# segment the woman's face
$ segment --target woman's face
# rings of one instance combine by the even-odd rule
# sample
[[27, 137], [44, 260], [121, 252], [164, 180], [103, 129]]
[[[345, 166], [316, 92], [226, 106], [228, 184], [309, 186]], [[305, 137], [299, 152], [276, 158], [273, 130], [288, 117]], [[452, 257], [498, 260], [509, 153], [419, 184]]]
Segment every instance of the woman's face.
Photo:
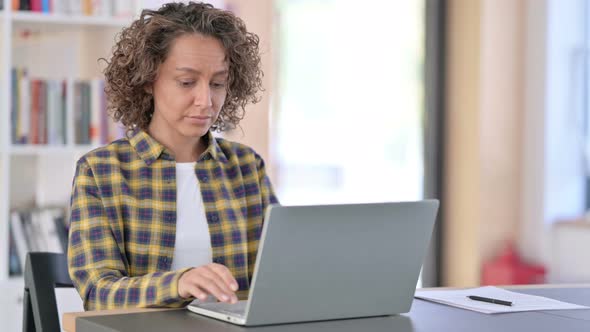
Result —
[[177, 37], [173, 42], [166, 59], [159, 67], [156, 79], [152, 87], [152, 92], [154, 100], [154, 113], [149, 127], [162, 134], [180, 138], [192, 138], [201, 137], [206, 134], [217, 118], [226, 98], [226, 88], [228, 77], [228, 65], [226, 60], [225, 51], [220, 41], [214, 38], [197, 34], [188, 34]]

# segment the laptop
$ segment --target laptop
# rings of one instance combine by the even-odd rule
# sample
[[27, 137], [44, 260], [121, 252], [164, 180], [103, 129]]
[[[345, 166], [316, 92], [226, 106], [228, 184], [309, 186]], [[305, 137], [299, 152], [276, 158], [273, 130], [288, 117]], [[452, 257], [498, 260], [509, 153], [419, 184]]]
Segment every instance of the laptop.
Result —
[[426, 200], [414, 202], [305, 206], [286, 206], [272, 205], [267, 208], [248, 300], [232, 304], [217, 302], [194, 302], [187, 307], [192, 312], [239, 325], [252, 326], [391, 315], [409, 312], [423, 261], [427, 250], [435, 221], [439, 204], [438, 200]]

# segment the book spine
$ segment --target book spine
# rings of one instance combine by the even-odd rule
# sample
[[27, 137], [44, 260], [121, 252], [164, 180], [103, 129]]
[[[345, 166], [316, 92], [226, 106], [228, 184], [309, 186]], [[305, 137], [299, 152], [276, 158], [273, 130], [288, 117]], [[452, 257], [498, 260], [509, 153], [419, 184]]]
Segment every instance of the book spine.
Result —
[[84, 103], [83, 101], [84, 113], [83, 136], [83, 144], [90, 144], [90, 135], [91, 111], [91, 86], [90, 82], [86, 81], [83, 85], [83, 89], [84, 93], [83, 92]]
[[89, 96], [90, 102], [90, 121], [89, 132], [90, 144], [97, 145], [101, 144], [100, 136], [101, 128], [101, 114], [100, 89], [100, 80], [96, 79], [90, 81], [90, 92]]
[[20, 104], [21, 122], [21, 135], [22, 139], [21, 143], [26, 144], [31, 142], [30, 132], [31, 112], [31, 87], [30, 80], [27, 75], [26, 71], [22, 71], [22, 75], [20, 80], [19, 89]]
[[11, 231], [13, 235], [18, 256], [21, 262], [25, 262], [26, 258], [26, 254], [30, 251], [30, 247], [28, 246], [24, 228], [20, 214], [15, 211], [11, 213], [11, 217], [10, 221]]
[[30, 211], [19, 213], [23, 227], [26, 241], [29, 251], [39, 251], [41, 250], [38, 244], [35, 240], [35, 236], [34, 227], [32, 223], [32, 216]]
[[55, 229], [59, 238], [61, 244], [62, 250], [65, 254], [67, 252], [68, 242], [68, 229], [66, 223], [66, 215], [65, 211], [62, 211], [62, 214], [55, 217], [54, 219]]
[[55, 128], [55, 144], [65, 144], [65, 133], [64, 113], [64, 105], [65, 101], [63, 98], [63, 85], [62, 81], [54, 81], [54, 108], [55, 116], [54, 120]]
[[61, 125], [62, 133], [61, 131], [62, 142], [63, 144], [67, 144], [67, 132], [68, 128], [67, 119], [67, 106], [68, 82], [67, 80], [63, 80], [61, 84], [61, 92], [60, 90], [61, 98]]
[[57, 144], [57, 129], [58, 131], [57, 116], [58, 116], [56, 106], [56, 82], [52, 80], [48, 80], [46, 83], [47, 91], [46, 95], [47, 97], [47, 106], [46, 110], [47, 120], [47, 143], [51, 145]]
[[31, 4], [29, 0], [20, 0], [19, 2], [19, 6], [18, 10], [27, 11], [31, 10]]
[[20, 258], [19, 258], [14, 237], [10, 229], [10, 224], [9, 227], [9, 275], [11, 276], [22, 275], [22, 267]]
[[47, 144], [47, 129], [48, 125], [47, 106], [47, 82], [43, 80], [39, 80], [39, 144]]
[[30, 10], [34, 12], [40, 12], [42, 11], [42, 7], [41, 0], [30, 0]]
[[18, 79], [19, 81], [19, 70], [16, 68], [11, 68], [11, 91], [12, 95], [11, 114], [11, 135], [13, 144], [18, 144], [20, 135], [19, 128], [19, 100], [18, 96], [19, 84]]
[[30, 144], [39, 144], [39, 82], [36, 78], [31, 81], [31, 116], [30, 121], [31, 119], [30, 132], [31, 133], [30, 140]]
[[75, 138], [74, 140], [75, 144], [82, 144], [82, 112], [83, 114], [82, 105], [82, 91], [81, 82], [76, 81], [73, 85], [74, 89], [74, 105], [73, 109], [74, 115], [74, 125], [75, 135], [74, 133]]
[[82, 9], [82, 14], [88, 16], [89, 16], [93, 15], [92, 10], [92, 5], [91, 0], [81, 0], [82, 4], [81, 3]]
[[46, 251], [51, 252], [61, 253], [63, 252], [58, 233], [57, 232], [54, 219], [57, 218], [60, 212], [56, 209], [43, 209], [38, 212], [40, 221], [41, 229], [41, 235], [44, 239], [46, 246]]

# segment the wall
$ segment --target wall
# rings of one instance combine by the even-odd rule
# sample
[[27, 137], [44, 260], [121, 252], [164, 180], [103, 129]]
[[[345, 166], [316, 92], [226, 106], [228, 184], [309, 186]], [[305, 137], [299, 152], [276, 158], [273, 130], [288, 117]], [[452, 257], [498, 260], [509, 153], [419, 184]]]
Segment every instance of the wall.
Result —
[[481, 87], [482, 95], [480, 107], [481, 111], [481, 127], [482, 211], [482, 221], [480, 250], [483, 260], [491, 258], [509, 240], [518, 241], [518, 226], [521, 222], [522, 158], [523, 142], [522, 144], [523, 109], [524, 99], [523, 95], [524, 55], [523, 38], [525, 18], [523, 0], [487, 0], [484, 4], [484, 16], [482, 27], [482, 39], [484, 43], [482, 49], [481, 68], [482, 74]]
[[584, 232], [556, 232], [554, 225], [556, 221], [577, 219], [586, 211], [585, 192], [586, 164], [582, 153], [584, 149], [583, 126], [584, 98], [588, 97], [588, 91], [584, 91], [584, 57], [589, 58], [586, 47], [585, 18], [589, 16], [587, 0], [529, 0], [527, 4], [528, 11], [526, 53], [526, 71], [525, 118], [524, 135], [525, 139], [524, 164], [523, 220], [521, 226], [521, 251], [527, 259], [542, 263], [549, 268], [548, 282], [567, 282], [588, 280], [583, 266], [573, 265], [566, 269], [567, 263], [574, 260], [585, 261], [584, 251], [570, 250], [576, 247], [586, 247]]
[[273, 0], [257, 0], [253, 2], [241, 0], [226, 0], [226, 3], [231, 10], [244, 20], [249, 31], [256, 33], [260, 38], [260, 48], [262, 55], [262, 69], [264, 73], [263, 84], [264, 89], [260, 103], [247, 106], [245, 117], [241, 123], [241, 127], [225, 134], [228, 139], [234, 140], [248, 145], [255, 149], [265, 160], [272, 181], [276, 183], [273, 168], [273, 156], [271, 155], [270, 128], [271, 95], [273, 94], [274, 64], [273, 50], [272, 49], [274, 7]]
[[447, 112], [445, 146], [446, 156], [444, 192], [446, 199], [443, 234], [443, 285], [471, 285], [476, 283], [478, 276], [474, 267], [479, 265], [479, 257], [477, 247], [479, 240], [478, 235], [480, 214], [479, 179], [479, 132], [480, 74], [479, 70], [480, 52], [480, 18], [481, 6], [480, 1], [466, 0], [448, 0], [447, 5], [447, 61], [446, 104], [445, 108]]
[[481, 264], [500, 250], [509, 239], [517, 239], [520, 220], [522, 145], [523, 83], [523, 67], [524, 0], [448, 0], [447, 51], [447, 118], [445, 191], [446, 203], [443, 266], [443, 284], [451, 286], [471, 286], [479, 284]]
[[[524, 74], [530, 72], [530, 64], [524, 60], [531, 41], [524, 34], [529, 33], [532, 7], [544, 1], [528, 0], [448, 0], [447, 97], [446, 159], [445, 190], [446, 202], [443, 263], [444, 267], [443, 284], [454, 286], [470, 286], [479, 284], [481, 263], [495, 254], [510, 239], [521, 239], [522, 216], [532, 211], [526, 208], [523, 186], [528, 188], [524, 176], [531, 159], [527, 157], [531, 152], [523, 148], [528, 140], [522, 132], [527, 124], [523, 121], [526, 89]], [[271, 44], [273, 35], [273, 0], [259, 0], [253, 4], [238, 0], [226, 0], [227, 4], [245, 21], [249, 29], [261, 37], [262, 63], [265, 74], [263, 84], [266, 90], [260, 103], [248, 107], [242, 127], [225, 136], [252, 146], [266, 159], [273, 180], [271, 129], [270, 124], [271, 96], [273, 92], [274, 60]]]

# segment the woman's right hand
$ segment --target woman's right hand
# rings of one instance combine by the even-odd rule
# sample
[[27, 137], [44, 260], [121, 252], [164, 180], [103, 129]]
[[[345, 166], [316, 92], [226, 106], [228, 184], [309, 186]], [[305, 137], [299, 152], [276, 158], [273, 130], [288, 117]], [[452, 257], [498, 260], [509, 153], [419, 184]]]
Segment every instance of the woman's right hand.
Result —
[[238, 284], [228, 268], [220, 264], [213, 263], [193, 268], [183, 273], [178, 282], [178, 293], [183, 299], [192, 296], [202, 301], [206, 300], [209, 294], [215, 296], [219, 301], [233, 304], [238, 302], [237, 296], [234, 292], [238, 290]]

